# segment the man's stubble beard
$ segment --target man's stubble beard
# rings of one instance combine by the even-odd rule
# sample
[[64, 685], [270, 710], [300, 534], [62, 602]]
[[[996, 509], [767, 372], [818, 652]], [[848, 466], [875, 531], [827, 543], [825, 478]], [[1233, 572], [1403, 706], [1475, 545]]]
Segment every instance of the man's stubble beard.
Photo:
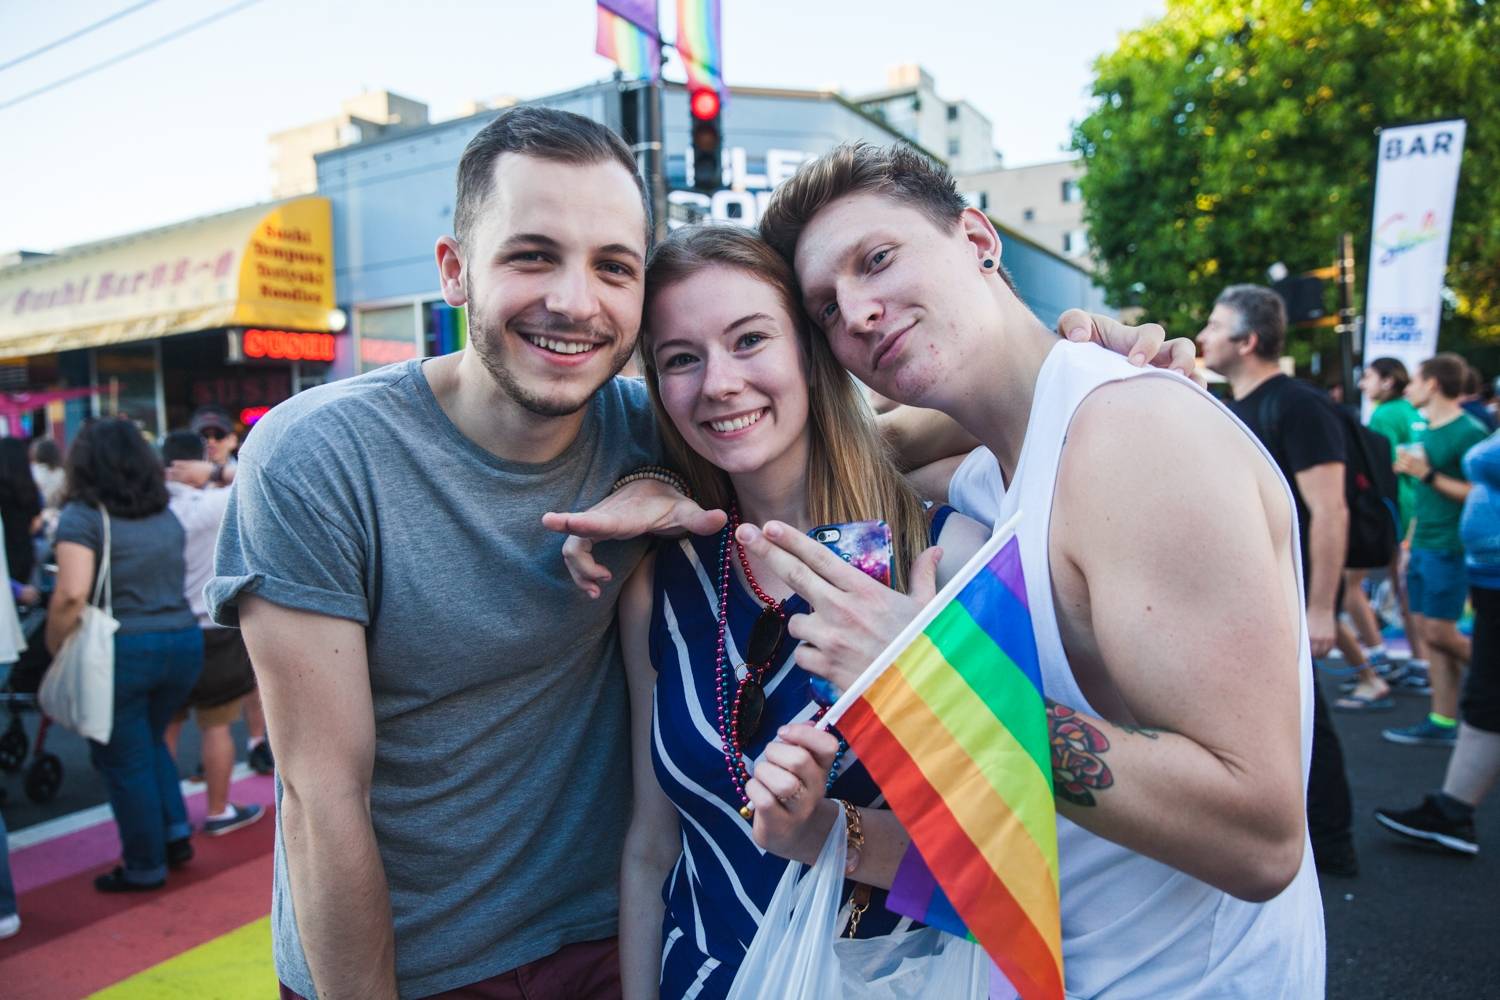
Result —
[[549, 398], [529, 391], [506, 365], [498, 341], [508, 334], [502, 329], [497, 333], [474, 306], [475, 300], [466, 278], [465, 288], [468, 305], [469, 339], [481, 363], [503, 392], [513, 401], [527, 411], [538, 416], [553, 418], [571, 416], [585, 407], [597, 392], [625, 367], [633, 350], [633, 345], [621, 345], [612, 361], [608, 374], [576, 402]]

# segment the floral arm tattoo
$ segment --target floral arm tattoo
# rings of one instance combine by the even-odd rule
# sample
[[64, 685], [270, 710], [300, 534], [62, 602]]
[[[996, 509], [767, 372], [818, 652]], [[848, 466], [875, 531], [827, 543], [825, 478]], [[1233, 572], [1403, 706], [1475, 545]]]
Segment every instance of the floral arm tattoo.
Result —
[[1111, 747], [1104, 733], [1068, 707], [1048, 700], [1047, 705], [1055, 797], [1078, 806], [1089, 807], [1096, 805], [1094, 793], [1111, 787], [1114, 783], [1113, 775], [1100, 757]]

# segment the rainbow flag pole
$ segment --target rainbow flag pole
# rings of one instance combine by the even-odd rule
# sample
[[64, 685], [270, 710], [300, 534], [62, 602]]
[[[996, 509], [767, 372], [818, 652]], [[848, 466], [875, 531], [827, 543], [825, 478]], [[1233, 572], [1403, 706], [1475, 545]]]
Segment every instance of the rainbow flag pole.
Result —
[[661, 41], [657, 25], [656, 0], [597, 0], [596, 52], [615, 62], [624, 76], [655, 81], [659, 79], [661, 66]]
[[820, 725], [838, 725], [911, 837], [914, 850], [903, 862], [886, 905], [938, 928], [978, 941], [1024, 1000], [1061, 1000], [1063, 987], [1057, 843], [1048, 730], [1039, 664], [1015, 529], [1020, 513], [1007, 522], [832, 706]]

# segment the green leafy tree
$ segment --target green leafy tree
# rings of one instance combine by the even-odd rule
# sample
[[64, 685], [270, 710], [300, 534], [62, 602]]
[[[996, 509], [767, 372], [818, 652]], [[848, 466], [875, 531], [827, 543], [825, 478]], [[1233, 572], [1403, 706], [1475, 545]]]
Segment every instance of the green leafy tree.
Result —
[[[1122, 36], [1117, 50], [1096, 61], [1095, 108], [1075, 129], [1074, 144], [1084, 157], [1086, 218], [1106, 289], [1115, 305], [1136, 304], [1180, 335], [1196, 331], [1223, 285], [1243, 281], [1264, 282], [1268, 265], [1281, 260], [1295, 273], [1331, 263], [1342, 231], [1354, 232], [1361, 292], [1368, 255], [1377, 127], [1461, 116], [1468, 124], [1449, 260], [1447, 309], [1440, 337], [1444, 349], [1466, 350], [1492, 373], [1500, 357], [1500, 4], [1467, 0], [1170, 0], [1163, 18]], [[1303, 361], [1312, 342], [1298, 336]]]

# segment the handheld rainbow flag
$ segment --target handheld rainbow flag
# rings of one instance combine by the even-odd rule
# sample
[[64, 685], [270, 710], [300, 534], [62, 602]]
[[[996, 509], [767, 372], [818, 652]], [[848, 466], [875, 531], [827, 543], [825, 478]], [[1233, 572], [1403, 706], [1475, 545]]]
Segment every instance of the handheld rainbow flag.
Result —
[[661, 64], [661, 41], [659, 35], [655, 0], [597, 0], [596, 52], [614, 61], [626, 77], [659, 79]]
[[710, 88], [718, 91], [724, 97], [720, 0], [677, 0], [677, 33], [675, 46], [684, 64], [689, 89]]
[[913, 840], [914, 850], [903, 862], [887, 905], [936, 927], [978, 941], [1024, 1000], [1063, 998], [1057, 841], [1048, 731], [1040, 671], [1015, 530], [1019, 514], [1003, 526], [829, 710], [821, 725], [838, 725]]

